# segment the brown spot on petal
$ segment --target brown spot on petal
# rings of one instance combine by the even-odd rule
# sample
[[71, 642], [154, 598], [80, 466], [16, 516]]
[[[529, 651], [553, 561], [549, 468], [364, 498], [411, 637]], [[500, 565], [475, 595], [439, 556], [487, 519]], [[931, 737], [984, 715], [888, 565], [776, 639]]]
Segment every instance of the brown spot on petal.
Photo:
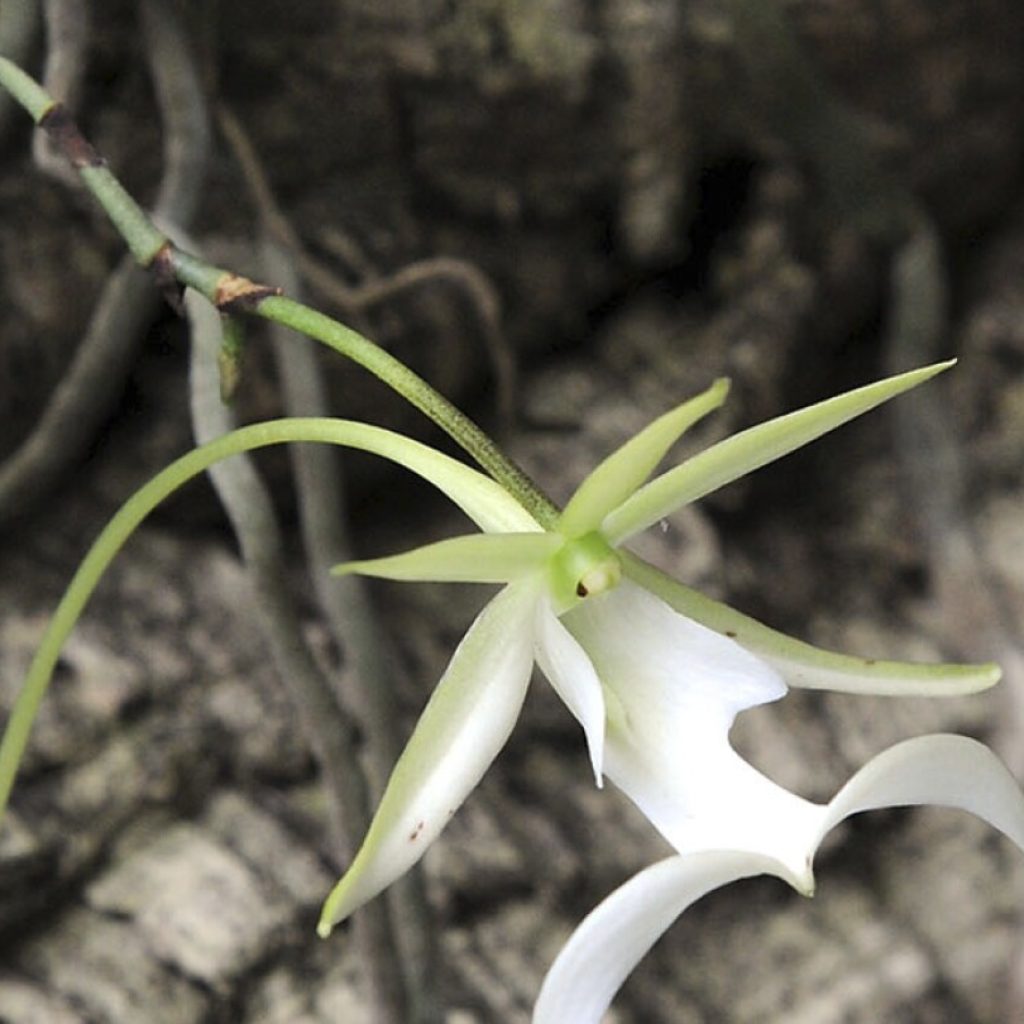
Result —
[[409, 841], [414, 842], [419, 838], [425, 826], [425, 822], [421, 820], [417, 824], [409, 836]]

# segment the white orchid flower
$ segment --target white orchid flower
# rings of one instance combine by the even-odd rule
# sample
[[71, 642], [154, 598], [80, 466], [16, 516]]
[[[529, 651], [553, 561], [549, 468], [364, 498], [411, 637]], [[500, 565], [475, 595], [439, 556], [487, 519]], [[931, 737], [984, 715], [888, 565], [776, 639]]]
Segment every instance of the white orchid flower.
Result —
[[[784, 696], [788, 685], [859, 693], [944, 696], [976, 692], [997, 682], [997, 665], [924, 665], [876, 661], [827, 652], [782, 635], [677, 583], [619, 547], [628, 539], [681, 507], [820, 436], [949, 367], [950, 361], [889, 378], [742, 431], [645, 483], [682, 432], [725, 400], [725, 380], [659, 418], [600, 464], [576, 490], [553, 530], [545, 531], [517, 502], [487, 478], [467, 468], [422, 474], [440, 486], [483, 530], [394, 556], [339, 565], [338, 570], [401, 580], [466, 581], [505, 584], [470, 625], [395, 768], [361, 849], [324, 904], [319, 930], [322, 936], [415, 864], [480, 779], [515, 726], [535, 661], [582, 726], [598, 786], [605, 774], [631, 798], [682, 855], [637, 876], [586, 920], [549, 977], [537, 1010], [537, 1021], [595, 1021], [635, 962], [687, 904], [712, 887], [747, 874], [772, 871], [807, 892], [811, 886], [811, 860], [822, 835], [845, 815], [871, 807], [916, 803], [952, 804], [977, 813], [1022, 842], [1022, 797], [1003, 767], [983, 748], [957, 737], [929, 737], [892, 750], [873, 761], [826, 807], [811, 804], [774, 784], [734, 753], [727, 736], [737, 712]], [[623, 921], [631, 941], [620, 942]]]

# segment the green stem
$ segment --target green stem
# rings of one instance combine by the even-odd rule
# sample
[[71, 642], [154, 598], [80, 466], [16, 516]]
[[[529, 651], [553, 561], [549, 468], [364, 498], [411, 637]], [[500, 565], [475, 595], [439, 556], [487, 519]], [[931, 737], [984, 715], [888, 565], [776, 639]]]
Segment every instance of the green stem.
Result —
[[363, 366], [435, 422], [533, 515], [542, 526], [553, 527], [559, 511], [481, 428], [407, 366], [359, 333], [300, 303], [274, 294], [274, 290], [247, 280], [178, 249], [153, 223], [83, 138], [67, 113], [29, 76], [9, 60], [0, 57], [0, 85], [8, 90], [50, 136], [76, 169], [125, 240], [136, 260], [144, 267], [155, 266], [179, 284], [194, 288], [222, 310], [249, 312], [306, 334]]
[[280, 296], [269, 296], [256, 303], [254, 312], [263, 318], [291, 328], [319, 341], [367, 369], [445, 430], [494, 480], [500, 484], [546, 528], [553, 528], [560, 513], [519, 467], [505, 455], [497, 445], [479, 426], [411, 369], [386, 351], [350, 328], [296, 301]]
[[417, 452], [430, 452], [424, 446], [379, 427], [346, 420], [322, 418], [290, 418], [245, 426], [181, 456], [136, 492], [119, 509], [90, 548], [66, 590], [43, 637], [11, 713], [0, 746], [0, 819], [3, 813], [38, 710], [47, 689], [63, 645], [106, 569], [135, 529], [162, 500], [214, 464], [239, 453], [281, 443], [322, 442], [363, 450], [395, 460], [428, 479], [430, 474], [420, 468], [425, 460], [416, 458]]
[[81, 178], [89, 190], [101, 205], [109, 218], [126, 243], [136, 261], [144, 268], [149, 267], [168, 241], [105, 164], [95, 164], [78, 168]]
[[8, 58], [0, 56], [0, 83], [11, 95], [30, 115], [37, 124], [48, 111], [55, 106], [55, 100], [32, 78]]

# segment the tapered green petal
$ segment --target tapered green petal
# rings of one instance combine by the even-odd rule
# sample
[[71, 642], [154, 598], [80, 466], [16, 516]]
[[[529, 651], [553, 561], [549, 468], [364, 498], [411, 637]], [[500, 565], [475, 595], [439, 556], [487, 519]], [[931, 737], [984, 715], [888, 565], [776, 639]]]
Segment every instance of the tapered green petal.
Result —
[[704, 392], [658, 418], [600, 463], [586, 478], [573, 495], [559, 520], [558, 529], [566, 538], [575, 538], [599, 527], [606, 516], [628, 498], [650, 475], [672, 446], [689, 427], [722, 404], [728, 392], [728, 379], [720, 378]]
[[[485, 475], [431, 447], [389, 430], [360, 422], [327, 418], [292, 418], [243, 428], [228, 436], [239, 438], [237, 449], [242, 450], [244, 437], [246, 449], [290, 441], [330, 443], [365, 451], [397, 463], [436, 486], [485, 532], [516, 532], [541, 531], [541, 526], [505, 489]], [[266, 441], [259, 440], [264, 433]]]
[[703, 451], [648, 483], [607, 516], [601, 530], [611, 545], [616, 545], [691, 502], [787, 454], [903, 392], [920, 384], [953, 365], [954, 359], [879, 381], [747, 429]]
[[531, 581], [506, 586], [481, 612], [456, 651], [396, 765], [366, 837], [351, 866], [326, 899], [317, 932], [324, 938], [342, 920], [398, 878], [418, 861], [486, 771], [510, 734], [525, 698], [533, 661], [532, 622], [537, 593]]
[[999, 666], [992, 663], [974, 665], [908, 663], [850, 656], [821, 649], [776, 631], [729, 607], [687, 587], [634, 556], [620, 551], [626, 575], [651, 591], [680, 613], [733, 639], [776, 669], [791, 687], [874, 695], [947, 697], [975, 693], [993, 686], [1002, 675]]
[[335, 575], [358, 574], [402, 581], [507, 583], [539, 570], [564, 541], [556, 534], [531, 532], [463, 535], [423, 546], [400, 554], [373, 559], [351, 561], [334, 566], [331, 571]]
[[307, 423], [307, 436], [300, 440], [314, 440], [318, 429], [322, 431], [324, 440], [364, 450], [395, 462], [426, 480], [439, 489], [485, 532], [514, 532], [541, 531], [540, 525], [509, 493], [492, 479], [465, 464], [426, 445], [386, 429], [353, 421], [325, 419], [296, 420], [297, 427]]

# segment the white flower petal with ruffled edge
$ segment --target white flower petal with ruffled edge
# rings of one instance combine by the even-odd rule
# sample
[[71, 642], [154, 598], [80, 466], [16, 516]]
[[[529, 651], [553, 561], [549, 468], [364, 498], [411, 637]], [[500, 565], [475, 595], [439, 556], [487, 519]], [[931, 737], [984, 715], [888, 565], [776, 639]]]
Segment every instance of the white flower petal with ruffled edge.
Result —
[[358, 574], [401, 581], [507, 583], [538, 571], [564, 542], [556, 533], [519, 533], [470, 534], [447, 539], [394, 555], [374, 559], [350, 561], [331, 567], [332, 575]]
[[640, 872], [604, 900], [581, 922], [557, 957], [543, 983], [532, 1017], [533, 1024], [597, 1024], [628, 975], [670, 925], [693, 903], [711, 891], [733, 881], [765, 873], [784, 873], [784, 868], [770, 858], [749, 852], [716, 851], [670, 857]]
[[955, 359], [882, 380], [757, 425], [729, 437], [694, 456], [637, 490], [605, 518], [601, 531], [609, 543], [615, 546], [687, 504], [789, 453], [905, 391], [920, 384], [953, 365]]
[[542, 597], [538, 602], [535, 614], [535, 655], [538, 664], [556, 692], [583, 727], [597, 787], [603, 786], [603, 768], [606, 712], [601, 683], [586, 652], [553, 612], [548, 597]]
[[[808, 892], [806, 879], [792, 873], [791, 865], [761, 851], [774, 844], [773, 838], [755, 845], [753, 852], [726, 848], [707, 848], [671, 857], [644, 870], [614, 892], [583, 920], [555, 961], [544, 982], [534, 1011], [533, 1024], [597, 1024], [627, 975], [680, 914], [698, 898], [717, 887], [737, 879], [763, 873], [773, 874]], [[875, 809], [923, 805], [957, 808], [968, 811], [995, 827], [1024, 851], [1024, 794], [1010, 772], [986, 746], [968, 737], [940, 734], [909, 739], [877, 755], [842, 788], [827, 807], [816, 807], [820, 818], [818, 828], [807, 839], [803, 857], [809, 863], [826, 832], [850, 815]]]
[[747, 616], [680, 583], [633, 555], [619, 551], [626, 576], [654, 593], [678, 612], [735, 641], [770, 665], [794, 688], [820, 689], [866, 695], [945, 697], [967, 695], [985, 690], [999, 681], [1002, 672], [997, 664], [921, 664], [857, 657], [824, 650], [776, 631]]
[[987, 746], [968, 737], [946, 734], [934, 734], [903, 741], [877, 755], [852, 777], [828, 805], [815, 846], [828, 831], [845, 818], [857, 813], [882, 808], [925, 805], [961, 809], [979, 817], [1007, 836], [1024, 852], [1024, 793], [1008, 769]]
[[611, 688], [630, 713], [647, 717], [656, 734], [677, 727], [691, 710], [709, 710], [728, 727], [738, 711], [779, 699], [786, 693], [786, 686], [774, 671], [735, 642], [681, 614], [646, 589], [627, 580], [614, 589], [587, 599], [563, 616], [563, 623], [584, 647], [605, 686]]
[[329, 895], [323, 907], [318, 932], [325, 937], [335, 925], [402, 875], [421, 857], [483, 775], [507, 739], [521, 711], [533, 665], [532, 615], [537, 598], [537, 584], [529, 580], [508, 585], [487, 604], [463, 638], [397, 763], [362, 846], [349, 869]]
[[559, 519], [558, 530], [570, 539], [598, 528], [605, 516], [628, 498], [650, 475], [672, 446], [689, 427], [722, 404], [728, 392], [730, 382], [722, 377], [704, 392], [671, 410], [654, 421], [601, 462], [577, 488]]
[[742, 759], [731, 747], [727, 736], [738, 711], [781, 698], [786, 686], [770, 667], [730, 640], [676, 613], [657, 597], [627, 581], [611, 592], [588, 600], [562, 618], [587, 653], [604, 686], [607, 711], [604, 773], [625, 793], [680, 852], [711, 847], [755, 849], [785, 862], [793, 874], [809, 886], [807, 851], [817, 831], [823, 810], [778, 786]]

